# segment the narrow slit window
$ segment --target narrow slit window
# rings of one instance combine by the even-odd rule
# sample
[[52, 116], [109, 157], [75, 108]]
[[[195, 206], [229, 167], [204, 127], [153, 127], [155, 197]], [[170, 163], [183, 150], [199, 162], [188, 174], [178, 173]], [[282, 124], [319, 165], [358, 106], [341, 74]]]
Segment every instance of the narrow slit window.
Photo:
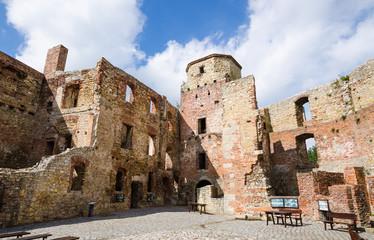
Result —
[[152, 185], [153, 181], [153, 172], [149, 172], [148, 174], [148, 178], [147, 191], [149, 192], [153, 192], [153, 183]]

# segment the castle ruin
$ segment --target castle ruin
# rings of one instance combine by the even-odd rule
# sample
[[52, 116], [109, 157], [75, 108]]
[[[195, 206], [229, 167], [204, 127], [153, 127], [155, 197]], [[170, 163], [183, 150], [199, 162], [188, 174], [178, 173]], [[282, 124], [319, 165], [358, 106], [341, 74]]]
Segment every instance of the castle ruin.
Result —
[[[166, 205], [185, 205], [191, 201], [206, 202], [208, 212], [219, 214], [242, 214], [257, 215], [270, 208], [270, 199], [277, 196], [297, 198], [300, 207], [305, 215], [319, 219], [317, 200], [329, 200], [331, 211], [356, 213], [363, 224], [367, 222], [374, 206], [373, 156], [374, 152], [374, 58], [360, 66], [344, 77], [266, 107], [258, 108], [254, 76], [241, 77], [241, 65], [231, 55], [213, 54], [189, 63], [186, 68], [187, 80], [181, 87], [181, 109], [174, 108], [166, 99], [133, 77], [102, 58], [94, 68], [75, 71], [64, 71], [68, 50], [61, 44], [49, 50], [43, 74], [0, 51], [0, 221], [3, 227], [87, 215], [88, 203], [95, 202], [95, 215], [132, 208]], [[318, 161], [308, 161], [307, 139], [314, 139]]]

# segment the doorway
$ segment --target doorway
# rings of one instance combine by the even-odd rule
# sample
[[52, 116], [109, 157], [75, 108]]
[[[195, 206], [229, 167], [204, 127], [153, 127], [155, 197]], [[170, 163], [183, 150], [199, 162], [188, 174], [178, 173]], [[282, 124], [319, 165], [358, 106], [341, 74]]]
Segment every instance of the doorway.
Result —
[[139, 203], [141, 200], [143, 196], [143, 186], [142, 182], [137, 181], [133, 181], [131, 184], [131, 208], [139, 208]]

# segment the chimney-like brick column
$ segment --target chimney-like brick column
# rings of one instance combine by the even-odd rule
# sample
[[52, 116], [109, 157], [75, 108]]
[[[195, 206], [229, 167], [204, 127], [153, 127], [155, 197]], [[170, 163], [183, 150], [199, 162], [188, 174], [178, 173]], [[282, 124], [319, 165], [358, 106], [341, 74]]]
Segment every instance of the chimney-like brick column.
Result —
[[44, 70], [44, 74], [46, 78], [47, 79], [54, 78], [55, 76], [56, 71], [64, 71], [68, 52], [68, 49], [62, 45], [58, 45], [48, 50], [45, 66]]

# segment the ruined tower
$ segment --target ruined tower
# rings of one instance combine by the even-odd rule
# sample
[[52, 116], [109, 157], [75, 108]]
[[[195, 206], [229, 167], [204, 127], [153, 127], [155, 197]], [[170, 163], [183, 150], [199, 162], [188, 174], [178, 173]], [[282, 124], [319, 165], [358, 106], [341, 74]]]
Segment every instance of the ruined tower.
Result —
[[[184, 180], [185, 186], [181, 185], [182, 190], [186, 195], [188, 201], [199, 200], [204, 196], [204, 200], [209, 202], [210, 211], [215, 212], [229, 214], [252, 211], [254, 207], [261, 207], [266, 196], [267, 179], [263, 177], [263, 172], [258, 163], [261, 152], [258, 148], [257, 124], [258, 116], [254, 76], [249, 76], [241, 79], [241, 67], [235, 59], [229, 55], [213, 54], [189, 63], [186, 70], [187, 74], [187, 82], [182, 86], [181, 99], [181, 142], [182, 146], [181, 159], [182, 170], [180, 179]], [[255, 183], [249, 180], [253, 174], [260, 178]], [[251, 199], [254, 193], [257, 199]]]

